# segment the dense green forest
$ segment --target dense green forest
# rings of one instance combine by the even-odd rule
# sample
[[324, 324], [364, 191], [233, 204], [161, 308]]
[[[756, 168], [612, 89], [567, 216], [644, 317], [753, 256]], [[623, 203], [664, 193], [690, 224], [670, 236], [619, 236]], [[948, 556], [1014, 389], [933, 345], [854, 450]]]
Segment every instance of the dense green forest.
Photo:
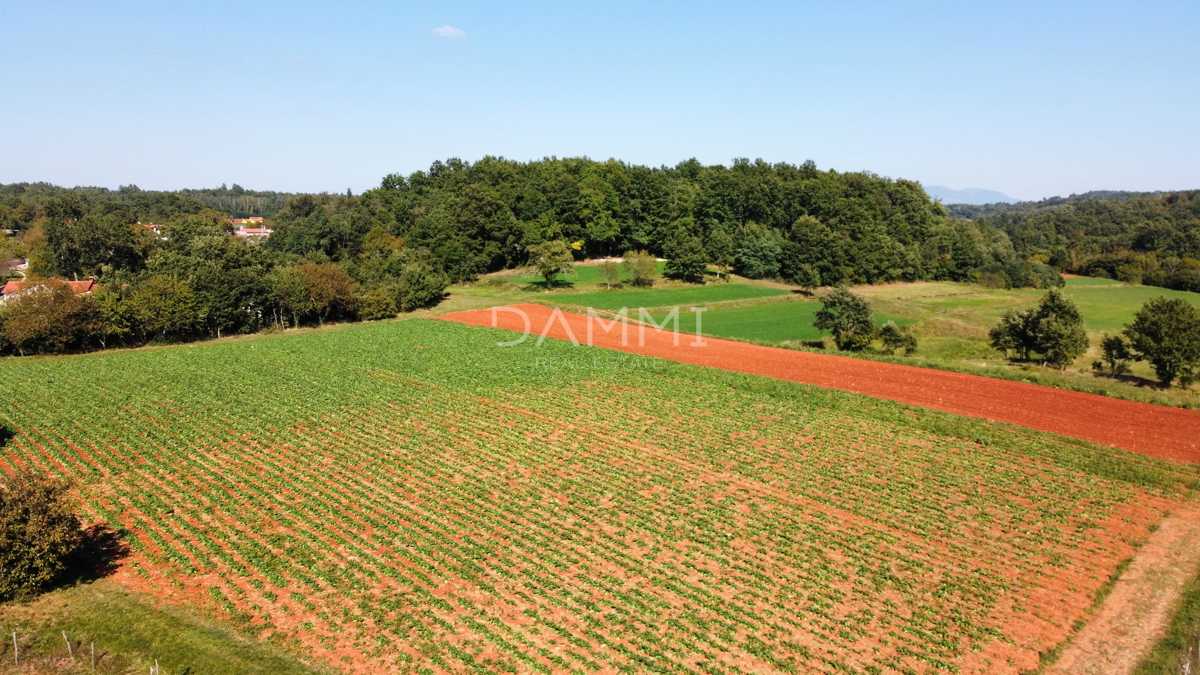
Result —
[[1067, 197], [1051, 197], [1036, 201], [1028, 201], [1011, 203], [973, 204], [947, 204], [946, 208], [951, 218], [972, 219], [995, 215], [999, 213], [1040, 211], [1055, 207], [1089, 201], [1125, 201], [1137, 198], [1151, 198], [1161, 196], [1164, 192], [1137, 192], [1102, 190], [1078, 194], [1073, 194]]
[[[281, 210], [293, 194], [280, 192], [247, 190], [236, 184], [232, 188], [186, 189], [171, 193], [167, 192], [144, 191], [133, 185], [123, 186], [116, 190], [100, 187], [86, 187], [64, 188], [45, 183], [17, 183], [0, 186], [0, 202], [11, 208], [25, 203], [35, 208], [51, 197], [75, 198], [93, 201], [99, 200], [124, 205], [135, 213], [145, 216], [148, 222], [155, 219], [164, 220], [183, 211], [191, 211], [199, 204], [224, 212], [235, 218], [255, 216], [269, 217]], [[18, 218], [18, 222], [31, 223], [31, 218]], [[184, 199], [172, 199], [172, 195]], [[7, 223], [3, 229], [11, 229]]]
[[1167, 193], [1091, 193], [1071, 198], [1013, 205], [990, 205], [972, 221], [981, 228], [998, 230], [1006, 233], [1019, 257], [1044, 261], [1063, 271], [1189, 291], [1200, 291], [1200, 190]]
[[[1006, 207], [956, 218], [912, 181], [818, 169], [812, 162], [796, 165], [739, 159], [727, 167], [688, 160], [670, 168], [573, 158], [518, 162], [490, 156], [474, 163], [452, 159], [406, 176], [392, 174], [364, 194], [290, 194], [229, 188], [156, 192], [136, 188], [62, 188], [43, 183], [0, 185], [0, 226], [13, 233], [1, 241], [0, 259], [29, 258], [31, 278], [97, 279], [101, 289], [91, 300], [75, 301], [66, 293], [46, 294], [46, 306], [21, 313], [20, 303], [5, 307], [0, 349], [22, 353], [188, 339], [324, 321], [379, 318], [437, 303], [447, 286], [493, 271], [527, 265], [543, 243], [567, 242], [576, 257], [616, 256], [638, 249], [674, 261], [667, 269], [701, 271], [686, 276], [699, 282], [708, 264], [754, 278], [777, 278], [808, 287], [918, 280], [974, 281], [1008, 287], [1060, 285], [1058, 269], [1133, 278], [1135, 265], [1145, 283], [1181, 284], [1195, 263], [1198, 232], [1194, 193], [1142, 195], [1121, 194]], [[235, 237], [228, 218], [263, 214], [274, 233], [264, 244]], [[58, 326], [85, 326], [77, 331], [47, 336], [26, 325], [47, 314], [58, 316]], [[163, 224], [159, 235], [138, 223]]]

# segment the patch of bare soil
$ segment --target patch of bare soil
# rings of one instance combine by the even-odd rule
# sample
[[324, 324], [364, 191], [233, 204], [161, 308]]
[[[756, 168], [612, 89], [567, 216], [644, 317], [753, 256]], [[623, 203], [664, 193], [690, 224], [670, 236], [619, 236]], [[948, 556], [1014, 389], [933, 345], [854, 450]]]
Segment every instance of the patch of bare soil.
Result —
[[1200, 508], [1190, 504], [1187, 509], [1165, 519], [1118, 581], [1094, 618], [1079, 633], [1053, 666], [1046, 670], [1047, 675], [1123, 675], [1131, 673], [1164, 634], [1180, 599], [1183, 588], [1200, 566]]

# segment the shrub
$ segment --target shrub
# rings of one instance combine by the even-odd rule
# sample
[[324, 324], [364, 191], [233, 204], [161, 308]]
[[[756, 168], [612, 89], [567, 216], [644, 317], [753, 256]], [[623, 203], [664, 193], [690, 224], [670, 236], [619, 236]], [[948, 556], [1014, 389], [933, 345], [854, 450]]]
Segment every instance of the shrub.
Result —
[[83, 544], [83, 532], [70, 495], [71, 483], [30, 471], [21, 471], [11, 476], [0, 476], [0, 601], [30, 595], [47, 588], [64, 577], [74, 556]]
[[1148, 361], [1152, 366], [1162, 386], [1170, 386], [1176, 379], [1184, 388], [1194, 382], [1196, 366], [1200, 364], [1200, 312], [1186, 300], [1160, 297], [1148, 301], [1137, 313], [1132, 324], [1126, 326], [1123, 332], [1130, 342], [1132, 350], [1138, 359]]
[[434, 305], [441, 301], [450, 282], [449, 277], [436, 266], [432, 260], [425, 257], [416, 257], [406, 264], [396, 284], [396, 304], [401, 311], [408, 312]]
[[610, 289], [615, 285], [620, 283], [620, 270], [618, 265], [612, 261], [606, 261], [599, 264], [597, 271], [602, 282]]
[[893, 353], [901, 349], [908, 355], [915, 353], [918, 345], [918, 341], [916, 336], [898, 327], [894, 322], [889, 321], [879, 329], [879, 336], [885, 348]]
[[623, 257], [624, 271], [632, 277], [632, 285], [640, 287], [648, 287], [653, 285], [653, 281], [657, 268], [657, 258], [645, 251], [627, 251]]
[[355, 297], [359, 284], [347, 274], [340, 265], [329, 263], [306, 263], [296, 268], [305, 278], [311, 303], [322, 323], [344, 317], [352, 317], [355, 311]]
[[397, 304], [392, 295], [385, 288], [375, 288], [364, 292], [360, 292], [356, 300], [359, 316], [362, 320], [370, 321], [394, 318], [398, 312]]
[[7, 317], [7, 312], [0, 306], [0, 356], [4, 356], [12, 352], [13, 346], [6, 336], [4, 328]]
[[860, 351], [869, 346], [876, 336], [877, 330], [869, 304], [863, 297], [854, 294], [844, 287], [840, 287], [822, 297], [823, 307], [815, 313], [816, 320], [813, 324], [818, 330], [830, 330], [840, 351]]

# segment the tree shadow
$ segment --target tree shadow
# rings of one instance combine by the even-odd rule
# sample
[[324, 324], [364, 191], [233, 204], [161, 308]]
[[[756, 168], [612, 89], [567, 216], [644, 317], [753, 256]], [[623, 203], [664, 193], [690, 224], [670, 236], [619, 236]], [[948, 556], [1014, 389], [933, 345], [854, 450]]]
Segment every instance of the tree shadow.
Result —
[[1157, 380], [1128, 373], [1119, 373], [1101, 372], [1095, 371], [1093, 376], [1117, 381], [1142, 388], [1156, 389], [1165, 391], [1171, 389], [1170, 385], [1165, 387]]
[[71, 558], [60, 585], [69, 585], [92, 582], [110, 576], [117, 571], [120, 561], [129, 556], [131, 550], [122, 537], [123, 532], [112, 529], [107, 523], [96, 523], [84, 529], [81, 546]]
[[545, 280], [539, 281], [531, 281], [526, 288], [521, 290], [534, 291], [542, 291], [563, 288], [567, 289], [574, 288], [575, 282], [565, 279], [559, 279], [550, 281]]
[[0, 448], [6, 447], [9, 441], [16, 436], [16, 432], [5, 423], [0, 422]]

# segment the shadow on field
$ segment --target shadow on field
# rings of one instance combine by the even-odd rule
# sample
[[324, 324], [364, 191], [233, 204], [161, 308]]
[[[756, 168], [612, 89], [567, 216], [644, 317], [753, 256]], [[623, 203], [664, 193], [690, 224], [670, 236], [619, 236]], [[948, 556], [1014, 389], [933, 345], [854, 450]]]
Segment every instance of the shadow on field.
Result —
[[6, 447], [8, 443], [16, 434], [14, 430], [4, 422], [0, 422], [0, 448]]
[[90, 582], [110, 576], [118, 569], [120, 561], [130, 555], [130, 547], [123, 540], [120, 532], [113, 529], [106, 523], [96, 523], [83, 530], [80, 547], [70, 561], [68, 568], [60, 585], [71, 585]]

